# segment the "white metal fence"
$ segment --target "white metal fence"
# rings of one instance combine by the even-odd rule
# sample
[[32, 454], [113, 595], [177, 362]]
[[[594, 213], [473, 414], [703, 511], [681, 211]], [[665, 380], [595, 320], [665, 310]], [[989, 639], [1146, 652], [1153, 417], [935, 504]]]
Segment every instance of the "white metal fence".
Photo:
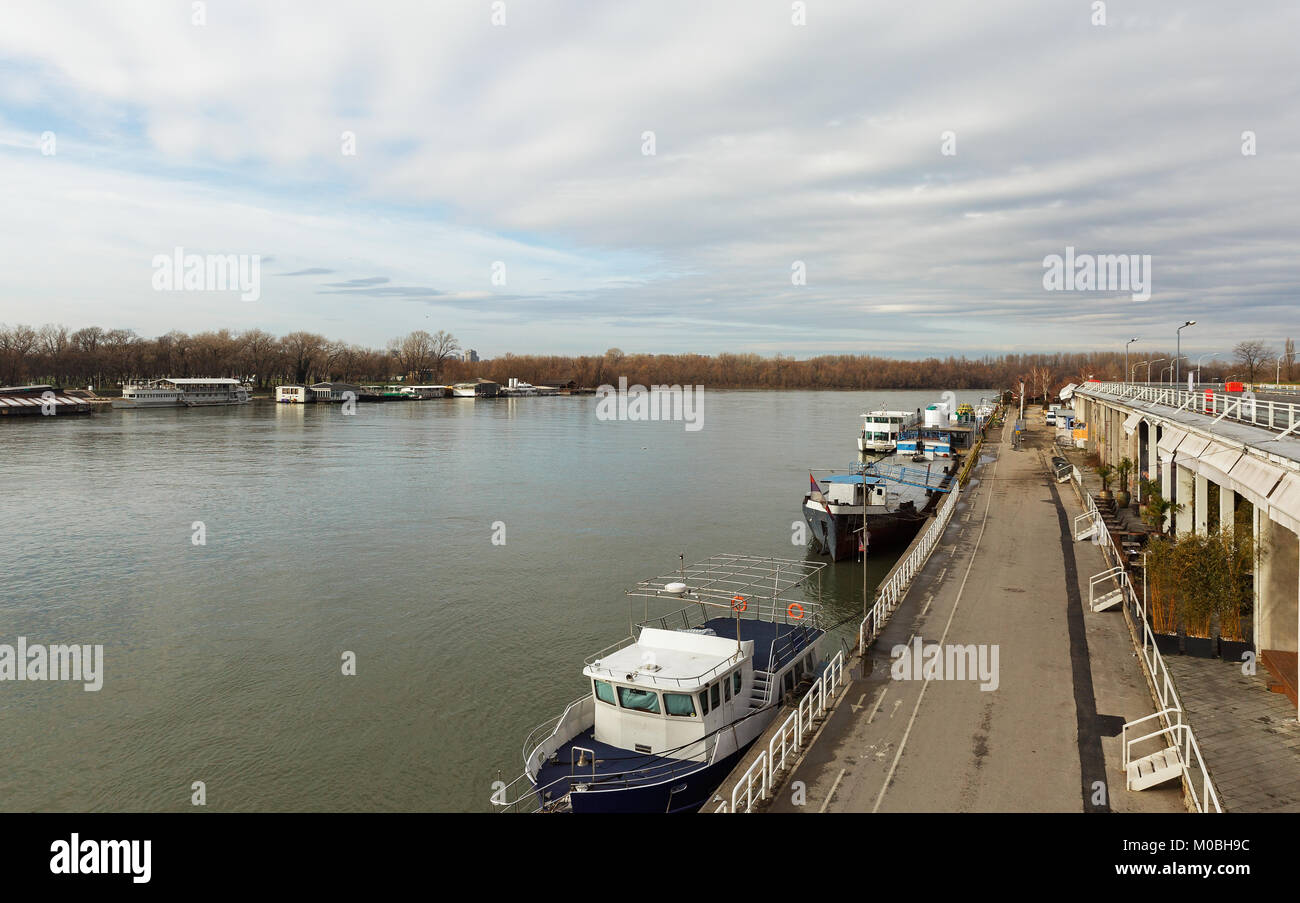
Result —
[[[1155, 693], [1159, 709], [1155, 714], [1126, 724], [1122, 733], [1123, 767], [1127, 771], [1133, 745], [1161, 741], [1177, 751], [1188, 795], [1198, 812], [1222, 812], [1215, 788], [1190, 726], [1183, 721], [1183, 710], [1171, 675], [1156, 644], [1147, 615], [1145, 599], [1139, 598], [1126, 575], [1117, 581], [1124, 594], [1123, 604], [1136, 606], [1142, 634], [1141, 659]], [[1085, 505], [1085, 515], [1095, 517], [1097, 532], [1093, 541], [1101, 541], [1107, 562], [1114, 565], [1108, 574], [1119, 568], [1118, 553], [1110, 539], [1105, 523], [1090, 494], [1084, 486], [1081, 473], [1075, 467], [1073, 477], [1078, 492]], [[1128, 729], [1158, 717], [1163, 726], [1159, 729], [1129, 741]]]
[[[1078, 391], [1085, 393], [1092, 391], [1112, 396], [1118, 399], [1148, 402], [1203, 414], [1219, 419], [1224, 419], [1290, 433], [1300, 425], [1300, 404], [1258, 399], [1254, 392], [1226, 393], [1221, 386], [1203, 386], [1190, 391], [1184, 388], [1146, 384], [1122, 383], [1099, 383], [1082, 386]], [[1277, 391], [1263, 386], [1257, 386], [1258, 391]]]
[[926, 562], [950, 521], [960, 495], [960, 488], [955, 486], [941, 504], [935, 516], [928, 525], [919, 542], [914, 544], [906, 559], [895, 567], [889, 578], [878, 587], [875, 602], [862, 621], [859, 629], [858, 650], [864, 654], [869, 644], [875, 640], [900, 602], [907, 587]]
[[769, 743], [733, 787], [728, 801], [725, 797], [714, 812], [751, 812], [756, 805], [770, 796], [778, 773], [789, 765], [831, 703], [844, 680], [844, 654], [841, 649], [829, 663], [812, 687], [784, 721]]

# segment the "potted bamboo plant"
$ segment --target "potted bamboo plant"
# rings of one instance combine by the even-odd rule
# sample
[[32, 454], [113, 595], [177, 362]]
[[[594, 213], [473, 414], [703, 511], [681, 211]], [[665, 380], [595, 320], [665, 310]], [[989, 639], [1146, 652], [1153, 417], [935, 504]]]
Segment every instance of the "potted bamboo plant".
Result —
[[1216, 653], [1216, 644], [1212, 634], [1213, 623], [1227, 593], [1228, 578], [1222, 544], [1217, 537], [1194, 532], [1179, 537], [1174, 544], [1174, 582], [1176, 589], [1175, 608], [1183, 633], [1183, 648], [1186, 654], [1204, 658], [1214, 658]]
[[1119, 482], [1119, 490], [1117, 494], [1117, 503], [1120, 508], [1128, 508], [1131, 503], [1131, 496], [1129, 490], [1129, 478], [1134, 468], [1134, 462], [1126, 456], [1119, 463], [1116, 468], [1116, 472]]
[[1107, 500], [1111, 498], [1110, 486], [1115, 470], [1110, 464], [1102, 464], [1097, 467], [1097, 473], [1102, 483], [1102, 490], [1099, 496], [1102, 499]]
[[1241, 662], [1245, 652], [1254, 652], [1253, 631], [1254, 567], [1257, 555], [1262, 557], [1267, 550], [1256, 547], [1248, 528], [1244, 524], [1231, 531], [1220, 530], [1218, 537], [1224, 548], [1228, 571], [1227, 588], [1218, 611], [1220, 655], [1224, 661]]
[[1177, 631], [1177, 616], [1174, 603], [1177, 578], [1177, 565], [1172, 541], [1161, 537], [1152, 539], [1148, 545], [1146, 560], [1148, 595], [1147, 607], [1156, 646], [1163, 655], [1179, 654], [1180, 650], [1179, 637]]

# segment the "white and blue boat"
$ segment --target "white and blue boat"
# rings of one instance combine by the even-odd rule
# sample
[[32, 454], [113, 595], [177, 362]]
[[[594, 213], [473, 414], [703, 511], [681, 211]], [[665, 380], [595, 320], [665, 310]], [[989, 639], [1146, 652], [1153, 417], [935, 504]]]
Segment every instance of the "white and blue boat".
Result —
[[[799, 560], [721, 554], [662, 577], [640, 582], [626, 592], [643, 616], [626, 639], [586, 659], [582, 672], [586, 690], [559, 715], [533, 730], [523, 746], [524, 773], [509, 784], [499, 783], [491, 803], [504, 810], [594, 812], [689, 812], [698, 810], [772, 721], [782, 703], [823, 668], [819, 645], [822, 639], [820, 572], [826, 565]], [[671, 609], [655, 616], [651, 609]]]
[[899, 436], [896, 447], [897, 455], [903, 458], [910, 458], [914, 461], [921, 460], [932, 461], [938, 459], [947, 459], [953, 456], [951, 432], [945, 430], [932, 428], [914, 428], [905, 430]]

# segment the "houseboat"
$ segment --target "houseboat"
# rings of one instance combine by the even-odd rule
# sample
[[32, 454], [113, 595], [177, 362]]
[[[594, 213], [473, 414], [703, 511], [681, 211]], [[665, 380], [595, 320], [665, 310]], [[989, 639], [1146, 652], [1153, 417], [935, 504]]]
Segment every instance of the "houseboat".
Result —
[[863, 428], [858, 438], [858, 451], [865, 455], [885, 455], [894, 453], [897, 440], [901, 431], [916, 424], [920, 418], [917, 412], [877, 410], [862, 414]]
[[452, 396], [459, 398], [497, 397], [502, 394], [500, 384], [481, 378], [475, 381], [458, 383], [452, 386]]
[[419, 400], [447, 397], [448, 393], [448, 387], [441, 385], [412, 385], [402, 387], [400, 391], [410, 396], [414, 399]]
[[304, 404], [315, 400], [314, 396], [305, 386], [297, 385], [284, 385], [276, 387], [275, 398], [277, 404]]
[[60, 390], [51, 385], [40, 384], [23, 386], [0, 387], [0, 416], [53, 416], [71, 414], [89, 414], [92, 410], [92, 402], [86, 398], [71, 394], [69, 390]]
[[229, 378], [167, 378], [123, 385], [121, 398], [113, 400], [113, 407], [131, 408], [228, 405], [249, 403], [252, 391], [238, 380]]
[[948, 430], [936, 428], [918, 428], [903, 431], [897, 440], [896, 451], [899, 458], [909, 458], [914, 462], [953, 458], [952, 437]]
[[819, 645], [823, 637], [820, 600], [822, 564], [798, 560], [721, 555], [638, 584], [626, 592], [640, 619], [626, 639], [584, 660], [582, 695], [528, 736], [522, 751], [525, 772], [509, 784], [501, 784], [490, 801], [501, 810], [587, 812], [692, 812], [699, 809], [774, 718], [782, 702], [819, 673], [823, 665]]

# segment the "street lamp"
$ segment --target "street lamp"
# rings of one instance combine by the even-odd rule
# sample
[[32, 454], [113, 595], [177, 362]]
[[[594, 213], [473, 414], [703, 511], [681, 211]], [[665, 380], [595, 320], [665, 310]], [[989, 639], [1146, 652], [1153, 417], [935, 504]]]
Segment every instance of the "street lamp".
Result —
[[1146, 361], [1140, 361], [1135, 363], [1134, 363], [1129, 371], [1129, 375], [1130, 381], [1135, 381], [1134, 377], [1135, 369], [1147, 363]]
[[1217, 353], [1212, 353], [1204, 354], [1198, 357], [1195, 382], [1200, 383], [1201, 379], [1201, 366], [1203, 361], [1208, 358], [1219, 356], [1221, 353], [1215, 352]]
[[1280, 384], [1280, 366], [1283, 358], [1292, 357], [1296, 352], [1288, 352], [1278, 358], [1277, 365], [1277, 372], [1275, 378], [1275, 385]]
[[1127, 376], [1130, 372], [1128, 364], [1129, 362], [1129, 345], [1139, 340], [1139, 337], [1134, 337], [1125, 344], [1125, 372]]
[[1196, 320], [1188, 320], [1176, 330], [1176, 334], [1178, 342], [1178, 355], [1173, 362], [1174, 369], [1172, 383], [1178, 383], [1178, 361], [1181, 356], [1181, 330], [1186, 327], [1196, 325]]
[[1151, 382], [1151, 368], [1152, 364], [1161, 362], [1167, 359], [1156, 359], [1147, 362], [1147, 383], [1150, 384]]
[[1172, 374], [1174, 366], [1173, 362], [1171, 364], [1162, 369], [1159, 373], [1159, 381], [1162, 385], [1165, 381], [1165, 372]]

